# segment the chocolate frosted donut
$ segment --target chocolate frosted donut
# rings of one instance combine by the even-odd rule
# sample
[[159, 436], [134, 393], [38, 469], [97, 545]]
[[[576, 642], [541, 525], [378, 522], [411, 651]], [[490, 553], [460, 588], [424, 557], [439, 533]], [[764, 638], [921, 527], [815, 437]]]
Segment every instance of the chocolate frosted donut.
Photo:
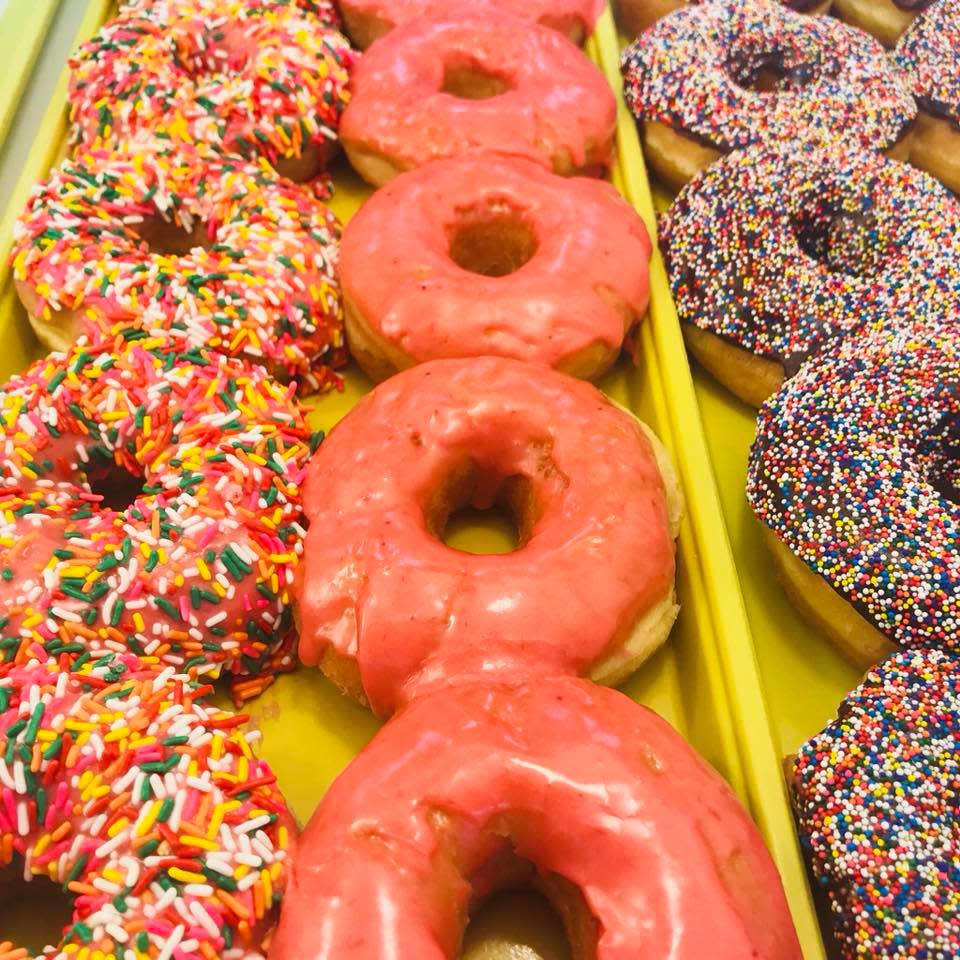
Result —
[[758, 518], [770, 528], [774, 557], [793, 601], [855, 664], [869, 666], [895, 647], [938, 646], [956, 648], [960, 618], [960, 376], [960, 316], [956, 299], [936, 295], [904, 303], [897, 330], [878, 326], [807, 363], [761, 411], [749, 466], [747, 496]]
[[875, 320], [891, 318], [922, 289], [955, 286], [960, 258], [960, 206], [948, 191], [926, 174], [870, 151], [832, 145], [801, 150], [755, 147], [726, 156], [684, 188], [661, 224], [661, 241], [675, 299], [690, 350], [726, 387], [750, 404], [759, 405], [807, 358], [837, 336]]
[[960, 836], [955, 810], [960, 787], [960, 656], [930, 649], [898, 653], [869, 673], [862, 684], [847, 697], [833, 722], [803, 746], [793, 765], [793, 789], [801, 839], [816, 879], [826, 888], [834, 918], [835, 933], [842, 958], [953, 958], [960, 955]]
[[905, 134], [917, 111], [914, 101], [876, 40], [829, 17], [805, 17], [780, 5], [762, 0], [717, 0], [676, 11], [645, 32], [622, 56], [626, 101], [641, 123], [641, 134], [650, 166], [670, 186], [677, 189], [724, 153], [759, 142], [806, 141], [822, 142], [840, 140], [877, 150], [906, 154]]
[[940, 0], [918, 19], [896, 47], [895, 60], [904, 73], [919, 106], [917, 127], [911, 145], [911, 162], [935, 175], [955, 192], [960, 192], [960, 0]]
[[899, 38], [910, 26], [918, 16], [935, 2], [935, 0], [834, 0], [834, 11], [841, 19], [854, 26], [871, 34], [887, 47], [895, 46]]

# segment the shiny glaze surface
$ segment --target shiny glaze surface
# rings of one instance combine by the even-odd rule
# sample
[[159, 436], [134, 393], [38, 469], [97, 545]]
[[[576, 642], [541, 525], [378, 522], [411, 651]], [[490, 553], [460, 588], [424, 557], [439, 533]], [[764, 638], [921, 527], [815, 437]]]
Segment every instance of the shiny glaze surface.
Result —
[[304, 832], [270, 960], [438, 960], [456, 957], [469, 906], [503, 879], [497, 860], [512, 853], [535, 865], [542, 878], [561, 877], [580, 890], [595, 927], [597, 960], [745, 960], [799, 960], [801, 955], [776, 871], [757, 831], [727, 786], [661, 718], [617, 692], [572, 678], [555, 678], [514, 687], [476, 683], [418, 699], [395, 717], [334, 784]]
[[[436, 358], [492, 354], [555, 365], [598, 342], [615, 351], [625, 336], [625, 321], [641, 316], [647, 307], [650, 242], [641, 219], [610, 184], [587, 178], [566, 178], [558, 188], [557, 177], [531, 161], [488, 154], [477, 154], [437, 163], [405, 174], [385, 186], [368, 201], [347, 227], [341, 246], [340, 267], [344, 292], [375, 331], [417, 363]], [[534, 234], [537, 248], [530, 260], [507, 276], [486, 276], [466, 270], [451, 259], [451, 238], [461, 225], [499, 216], [514, 218]]]
[[[447, 19], [424, 19], [403, 25], [378, 41], [361, 59], [351, 75], [351, 100], [343, 115], [340, 130], [344, 143], [362, 143], [403, 170], [476, 149], [491, 148], [531, 158], [549, 167], [571, 161], [574, 167], [583, 167], [592, 155], [605, 164], [611, 156], [616, 112], [614, 95], [601, 72], [575, 45], [557, 32], [509, 15], [465, 12]], [[450, 65], [469, 68], [498, 78], [507, 86], [506, 92], [482, 99], [463, 98], [443, 91], [445, 72]]]
[[[545, 674], [582, 672], [627, 636], [638, 617], [670, 593], [674, 572], [674, 549], [662, 480], [649, 442], [635, 419], [610, 403], [595, 387], [543, 367], [497, 358], [434, 361], [408, 370], [376, 387], [331, 433], [308, 468], [304, 502], [309, 525], [302, 568], [295, 585], [300, 621], [300, 656], [308, 665], [319, 662], [328, 648], [356, 661], [365, 694], [376, 713], [386, 714], [423, 687], [458, 678], [527, 669]], [[472, 464], [477, 478], [468, 500], [478, 507], [489, 506], [503, 478], [526, 477], [537, 517], [526, 543], [510, 554], [479, 556], [452, 550], [431, 532], [427, 517], [437, 492]]]

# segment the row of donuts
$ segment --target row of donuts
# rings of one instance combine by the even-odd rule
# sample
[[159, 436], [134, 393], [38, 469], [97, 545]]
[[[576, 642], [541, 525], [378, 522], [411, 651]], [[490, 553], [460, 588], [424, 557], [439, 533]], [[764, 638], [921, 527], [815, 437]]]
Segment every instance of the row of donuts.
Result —
[[[689, 348], [717, 378], [741, 398], [761, 409], [749, 466], [748, 499], [766, 528], [775, 564], [800, 611], [869, 674], [841, 705], [838, 718], [803, 747], [792, 764], [792, 783], [800, 833], [815, 876], [828, 895], [841, 956], [956, 956], [960, 935], [955, 909], [960, 890], [960, 856], [952, 820], [958, 765], [956, 742], [957, 526], [955, 472], [960, 203], [931, 176], [876, 152], [888, 142], [831, 142], [798, 119], [792, 143], [757, 142], [720, 158], [685, 185], [662, 223], [661, 242]], [[755, 24], [789, 22], [794, 33], [817, 35], [821, 28], [777, 7], [745, 4], [732, 32], [712, 32], [725, 12], [718, 3], [670, 15], [649, 33], [719, 41], [709, 60], [756, 43]], [[955, 1], [938, 0], [908, 30], [899, 50], [928, 49], [925, 73], [936, 73], [941, 91], [957, 83], [960, 11]], [[777, 118], [805, 98], [817, 104], [827, 80], [796, 91], [786, 81], [749, 100]], [[783, 39], [777, 29], [755, 49], [762, 66]], [[689, 44], [676, 48], [681, 72], [704, 55]], [[847, 109], [862, 105], [855, 85], [838, 92]], [[701, 106], [710, 125], [715, 122], [710, 98]], [[627, 69], [640, 69], [642, 54], [626, 58]]]
[[[303, 537], [299, 489], [307, 459], [321, 438], [310, 433], [292, 393], [259, 364], [265, 360], [286, 379], [343, 346], [333, 265], [338, 226], [315, 196], [273, 173], [334, 136], [325, 115], [341, 106], [348, 47], [333, 31], [332, 8], [310, 3], [309, 22], [281, 3], [229, 8], [200, 2], [130, 5], [72, 60], [71, 98], [75, 153], [35, 190], [16, 228], [12, 259], [18, 290], [43, 340], [63, 348], [5, 385], [2, 397], [2, 658], [2, 860], [22, 859], [24, 879], [40, 874], [61, 885], [72, 899], [72, 920], [44, 957], [233, 958], [262, 956], [284, 889], [296, 827], [267, 764], [255, 758], [244, 718], [210, 704], [210, 678], [223, 670], [238, 679], [234, 694], [241, 700], [261, 690], [272, 671], [290, 665], [293, 635], [288, 596]], [[311, 82], [332, 77], [291, 110], [304, 112], [299, 143], [269, 133], [269, 121], [287, 122], [277, 107], [296, 68]], [[140, 126], [149, 113], [133, 92], [137, 68], [150, 73], [149, 96], [165, 96], [166, 128]], [[253, 142], [264, 154], [247, 159], [220, 149], [244, 151]], [[29, 951], [8, 941], [2, 956], [25, 958]], [[283, 56], [263, 69], [267, 47]], [[331, 381], [322, 367], [310, 387]], [[293, 41], [325, 37], [321, 47]], [[216, 144], [192, 142], [200, 130]]]

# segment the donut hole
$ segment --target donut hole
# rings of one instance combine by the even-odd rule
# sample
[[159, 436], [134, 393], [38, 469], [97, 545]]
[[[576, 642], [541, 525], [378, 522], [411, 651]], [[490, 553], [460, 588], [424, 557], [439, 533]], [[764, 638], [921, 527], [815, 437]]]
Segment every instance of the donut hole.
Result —
[[793, 61], [789, 54], [780, 50], [768, 50], [760, 51], [742, 50], [732, 52], [727, 62], [727, 71], [737, 85], [744, 89], [761, 94], [773, 94], [799, 90], [813, 81], [815, 69], [814, 65], [807, 61]]
[[144, 493], [144, 477], [129, 471], [118, 465], [111, 459], [106, 459], [107, 455], [96, 451], [85, 471], [88, 484], [92, 492], [100, 497], [100, 507], [119, 512], [126, 510]]
[[960, 504], [960, 413], [947, 412], [939, 419], [926, 438], [925, 446], [926, 450], [921, 449], [919, 459], [926, 462], [925, 474], [931, 486], [944, 498], [954, 503]]
[[11, 940], [19, 947], [27, 949], [31, 955], [40, 954], [47, 945], [59, 943], [63, 930], [70, 924], [72, 917], [72, 895], [64, 892], [63, 888], [41, 875], [33, 876], [29, 881], [24, 878], [22, 856], [15, 854], [12, 862], [0, 868], [0, 940]]
[[481, 903], [472, 914], [465, 933], [461, 956], [466, 960], [479, 960], [490, 956], [493, 945], [506, 949], [505, 956], [536, 957], [545, 960], [573, 960], [568, 938], [559, 913], [544, 895], [532, 889], [502, 891], [491, 896]]
[[533, 227], [521, 212], [505, 205], [493, 205], [489, 207], [462, 212], [454, 226], [448, 230], [449, 254], [452, 261], [468, 272], [494, 278], [507, 276], [514, 273], [532, 259], [539, 247]]
[[238, 29], [216, 29], [191, 36], [193, 47], [181, 62], [194, 80], [200, 82], [217, 78], [221, 75], [241, 73], [250, 65], [257, 53], [257, 31]]
[[196, 220], [189, 231], [179, 224], [167, 220], [158, 213], [148, 217], [139, 223], [127, 225], [137, 238], [147, 246], [151, 253], [162, 256], [185, 256], [199, 248], [208, 249], [211, 243], [206, 224]]
[[875, 214], [869, 211], [832, 208], [828, 205], [816, 205], [802, 213], [794, 221], [794, 234], [802, 251], [829, 271], [854, 277], [867, 275], [875, 270], [885, 248]]
[[441, 91], [459, 99], [474, 100], [490, 99], [504, 94], [511, 89], [511, 83], [507, 78], [489, 70], [472, 57], [456, 56], [445, 60]]

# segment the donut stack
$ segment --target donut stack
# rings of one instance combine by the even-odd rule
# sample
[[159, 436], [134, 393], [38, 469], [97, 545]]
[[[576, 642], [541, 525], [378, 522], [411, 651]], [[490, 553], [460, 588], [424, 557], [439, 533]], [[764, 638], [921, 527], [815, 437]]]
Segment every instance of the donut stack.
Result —
[[[956, 740], [960, 595], [958, 476], [960, 269], [960, 205], [949, 189], [957, 190], [957, 85], [960, 74], [960, 4], [953, 0], [911, 5], [835, 3], [842, 18], [862, 23], [897, 50], [889, 57], [867, 36], [826, 17], [812, 21], [760, 0], [710, 2], [673, 13], [648, 30], [623, 57], [629, 95], [655, 169], [675, 186], [689, 179], [663, 220], [661, 238], [673, 292], [691, 351], [725, 386], [760, 410], [746, 490], [788, 594], [803, 614], [868, 675], [841, 705], [838, 718], [803, 747], [791, 765], [797, 817], [813, 873], [829, 897], [840, 955], [847, 957], [954, 957], [960, 952], [960, 841], [953, 822], [960, 758]], [[910, 140], [909, 158], [926, 173], [890, 158]]]
[[[33, 193], [15, 229], [12, 263], [17, 288], [41, 341], [58, 350], [6, 384], [0, 397], [0, 568], [3, 613], [0, 646], [0, 860], [21, 857], [24, 876], [45, 875], [73, 897], [73, 920], [43, 956], [254, 960], [268, 943], [287, 881], [296, 828], [269, 767], [252, 753], [256, 735], [241, 728], [246, 718], [212, 705], [212, 677], [228, 675], [238, 701], [254, 695], [292, 662], [293, 624], [288, 595], [303, 547], [301, 481], [321, 437], [310, 432], [294, 393], [330, 387], [346, 355], [335, 261], [340, 227], [320, 200], [330, 192], [323, 166], [333, 147], [352, 55], [330, 5], [191, 1], [129, 3], [70, 61], [71, 154]], [[0, 956], [21, 959], [28, 951], [5, 941]]]

